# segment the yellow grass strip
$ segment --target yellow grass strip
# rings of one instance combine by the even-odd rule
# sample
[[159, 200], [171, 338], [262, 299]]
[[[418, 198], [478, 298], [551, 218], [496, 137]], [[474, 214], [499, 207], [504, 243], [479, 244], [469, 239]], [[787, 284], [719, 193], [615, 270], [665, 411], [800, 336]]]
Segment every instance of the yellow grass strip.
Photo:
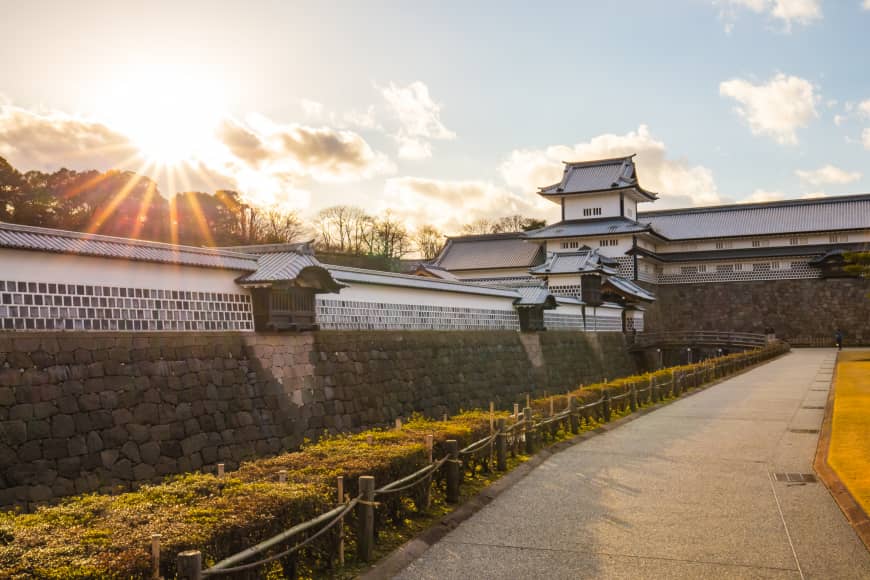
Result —
[[841, 352], [837, 369], [831, 438], [828, 462], [865, 512], [870, 513], [870, 351], [849, 351]]

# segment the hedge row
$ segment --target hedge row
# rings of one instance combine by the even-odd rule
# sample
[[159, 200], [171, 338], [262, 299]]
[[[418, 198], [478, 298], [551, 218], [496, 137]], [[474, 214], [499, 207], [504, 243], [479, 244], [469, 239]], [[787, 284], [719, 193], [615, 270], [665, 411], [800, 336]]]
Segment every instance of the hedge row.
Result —
[[[238, 470], [219, 478], [212, 474], [197, 473], [174, 477], [159, 485], [145, 485], [138, 490], [113, 496], [92, 494], [70, 497], [58, 505], [43, 507], [30, 514], [12, 512], [0, 513], [0, 577], [81, 578], [125, 578], [150, 576], [150, 538], [153, 533], [162, 534], [163, 573], [173, 575], [176, 553], [193, 548], [203, 551], [206, 562], [215, 562], [336, 506], [335, 477], [344, 475], [347, 492], [355, 496], [358, 476], [373, 475], [380, 486], [419, 469], [425, 462], [424, 434], [435, 434], [436, 458], [442, 455], [440, 447], [446, 439], [458, 439], [462, 446], [489, 434], [489, 412], [469, 410], [442, 422], [415, 416], [399, 430], [371, 430], [357, 434], [329, 437], [295, 452], [243, 464]], [[602, 391], [623, 392], [630, 383], [649, 379], [649, 373], [583, 387], [570, 394], [584, 401], [600, 397]], [[742, 353], [654, 373], [661, 376], [678, 371], [690, 371], [710, 362], [742, 361], [751, 355]], [[788, 348], [774, 344], [752, 355], [766, 359]], [[550, 397], [532, 402], [539, 415], [548, 413]], [[556, 395], [552, 399], [564, 409], [567, 395]], [[277, 475], [285, 469], [288, 481], [279, 484]]]

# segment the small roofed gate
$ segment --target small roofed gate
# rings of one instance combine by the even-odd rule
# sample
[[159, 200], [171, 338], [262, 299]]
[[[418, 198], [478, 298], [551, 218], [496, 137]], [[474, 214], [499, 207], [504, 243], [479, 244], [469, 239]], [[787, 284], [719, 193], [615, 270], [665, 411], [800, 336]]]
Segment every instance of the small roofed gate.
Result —
[[252, 290], [255, 331], [302, 330], [317, 330], [315, 291], [309, 288], [283, 288], [274, 286], [269, 288], [256, 288]]
[[245, 252], [258, 254], [257, 269], [239, 278], [237, 282], [251, 291], [255, 331], [289, 331], [316, 330], [318, 326], [316, 318], [316, 293], [337, 293], [345, 286], [334, 279], [329, 272], [314, 256], [307, 244], [294, 244], [237, 247]]

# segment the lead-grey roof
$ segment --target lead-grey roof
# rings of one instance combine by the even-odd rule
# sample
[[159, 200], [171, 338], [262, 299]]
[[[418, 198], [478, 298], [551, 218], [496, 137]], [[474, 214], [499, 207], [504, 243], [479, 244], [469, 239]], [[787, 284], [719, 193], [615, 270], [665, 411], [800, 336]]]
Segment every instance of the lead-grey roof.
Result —
[[548, 254], [547, 259], [543, 264], [530, 269], [530, 273], [539, 275], [579, 273], [590, 273], [601, 272], [615, 275], [617, 263], [613, 259], [600, 255], [597, 249], [593, 250], [587, 248], [578, 252], [552, 253]]
[[645, 301], [653, 301], [657, 298], [653, 294], [642, 287], [627, 279], [616, 276], [610, 276], [606, 279], [606, 283], [609, 283], [624, 293]]
[[826, 244], [783, 246], [755, 248], [743, 248], [723, 250], [713, 250], [678, 252], [667, 252], [655, 253], [639, 248], [635, 251], [629, 249], [628, 254], [636, 253], [663, 262], [681, 262], [765, 258], [794, 257], [820, 255], [836, 249], [858, 251], [867, 247], [862, 243]]
[[471, 283], [451, 281], [418, 276], [331, 265], [325, 265], [334, 279], [353, 285], [354, 283], [363, 284], [385, 285], [453, 292], [498, 296], [515, 299], [520, 296], [513, 290], [484, 286]]
[[253, 271], [257, 269], [257, 261], [256, 257], [240, 253], [217, 249], [185, 246], [146, 241], [44, 228], [0, 222], [0, 247], [100, 257], [225, 269], [240, 271]]
[[551, 308], [555, 308], [556, 304], [555, 299], [546, 287], [542, 286], [527, 286], [514, 288], [520, 297], [514, 304], [520, 307], [525, 307], [542, 306]]
[[543, 261], [543, 250], [539, 244], [527, 242], [525, 233], [490, 235], [457, 237], [449, 239], [445, 247], [433, 265], [444, 270], [453, 271], [498, 268], [528, 268]]
[[627, 218], [617, 217], [619, 218], [607, 218], [580, 220], [564, 221], [536, 230], [525, 233], [527, 239], [552, 239], [598, 235], [614, 235], [644, 232], [650, 230], [649, 226], [641, 224]]
[[257, 270], [240, 278], [239, 282], [245, 284], [268, 282], [289, 281], [295, 280], [305, 268], [314, 268], [325, 269], [323, 265], [312, 255], [288, 252], [268, 253], [259, 256]]
[[655, 199], [655, 195], [642, 189], [638, 182], [633, 156], [581, 162], [566, 162], [561, 181], [552, 185], [540, 188], [539, 193], [545, 196], [559, 196], [570, 194], [607, 191], [633, 188], [649, 199]]
[[671, 240], [790, 234], [823, 231], [870, 229], [870, 194], [837, 197], [709, 207], [643, 212], [638, 214], [638, 222], [650, 225], [655, 232]]

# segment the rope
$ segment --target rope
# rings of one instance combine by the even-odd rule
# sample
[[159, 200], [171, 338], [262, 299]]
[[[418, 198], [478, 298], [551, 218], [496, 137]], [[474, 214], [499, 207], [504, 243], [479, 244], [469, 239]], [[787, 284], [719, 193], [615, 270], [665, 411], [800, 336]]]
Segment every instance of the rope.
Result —
[[408, 483], [400, 487], [392, 488], [385, 486], [374, 491], [376, 495], [382, 495], [401, 492], [412, 488], [423, 482], [425, 480], [431, 478], [433, 472], [440, 468], [443, 464], [449, 460], [449, 456], [446, 456], [441, 459], [433, 463], [424, 471], [421, 470], [419, 477]]
[[347, 506], [332, 521], [301, 543], [283, 552], [255, 562], [234, 567], [215, 570], [204, 570], [201, 576], [224, 575], [249, 570], [285, 557], [303, 548], [321, 536], [338, 522], [354, 507], [359, 503], [369, 506], [369, 502], [365, 502], [359, 498], [355, 498], [349, 502]]

